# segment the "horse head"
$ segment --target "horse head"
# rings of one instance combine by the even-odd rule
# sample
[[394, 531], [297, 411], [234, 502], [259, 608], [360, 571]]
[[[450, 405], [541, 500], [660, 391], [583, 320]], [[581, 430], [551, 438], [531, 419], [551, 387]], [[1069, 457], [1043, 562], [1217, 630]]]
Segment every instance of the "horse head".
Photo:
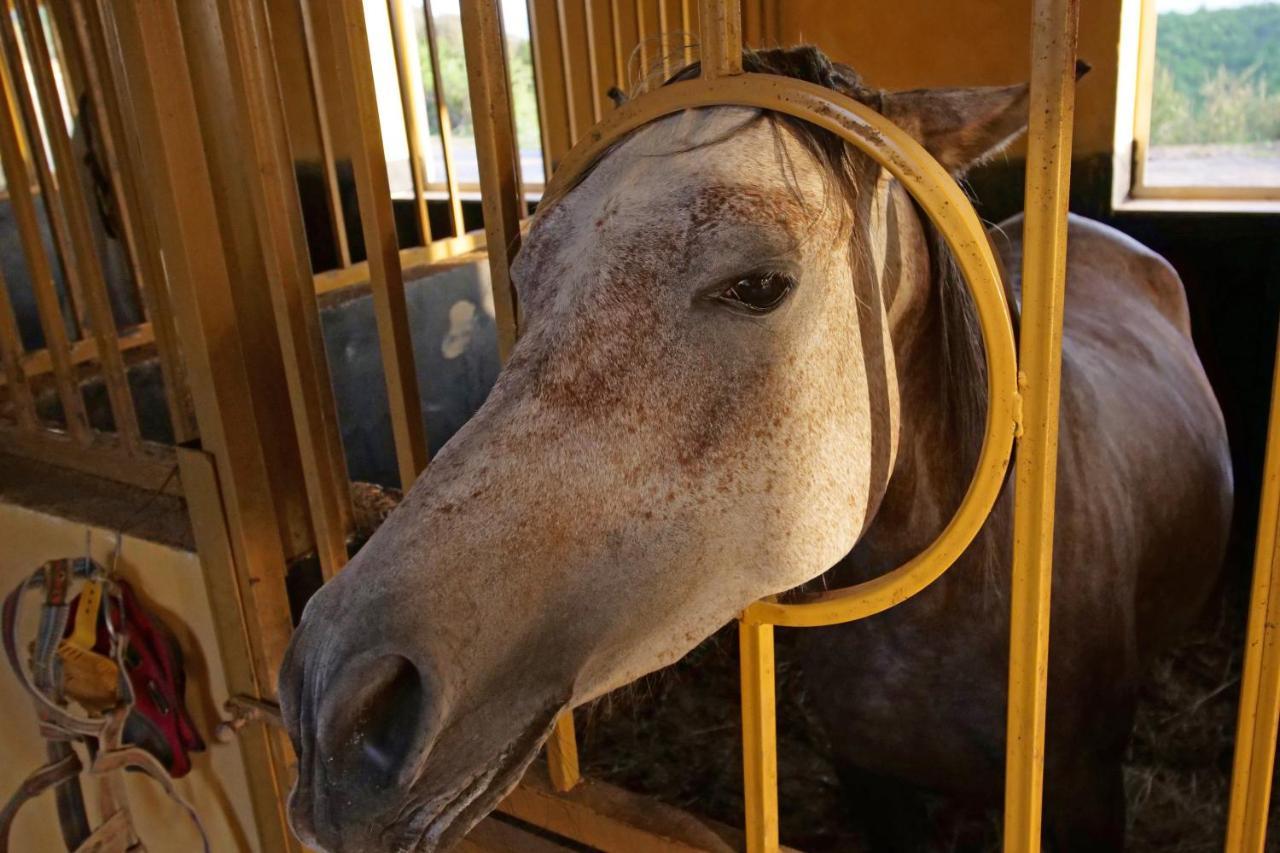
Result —
[[[327, 850], [438, 849], [461, 837], [516, 784], [560, 713], [678, 659], [753, 601], [814, 579], [848, 553], [874, 514], [893, 468], [900, 419], [899, 368], [914, 302], [927, 298], [927, 252], [911, 205], [886, 205], [893, 183], [873, 162], [822, 131], [765, 111], [725, 107], [687, 111], [650, 124], [621, 141], [572, 188], [540, 206], [512, 270], [524, 332], [484, 406], [454, 437], [347, 568], [310, 599], [283, 666], [279, 697], [300, 764], [289, 811], [301, 838]], [[748, 54], [747, 69], [800, 76], [861, 100], [898, 122], [954, 173], [1003, 146], [1026, 125], [1026, 86], [881, 93], [809, 47]]]

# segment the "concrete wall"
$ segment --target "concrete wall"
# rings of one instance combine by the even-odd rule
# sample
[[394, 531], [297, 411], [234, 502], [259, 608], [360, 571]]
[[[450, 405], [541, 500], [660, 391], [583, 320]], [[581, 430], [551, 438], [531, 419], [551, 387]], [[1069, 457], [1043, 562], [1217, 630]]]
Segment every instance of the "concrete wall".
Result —
[[[126, 536], [120, 564], [121, 570], [157, 615], [176, 631], [185, 653], [188, 672], [187, 703], [209, 748], [206, 752], [193, 754], [194, 770], [175, 785], [202, 815], [214, 852], [258, 850], [243, 762], [237, 744], [214, 744], [211, 737], [226, 690], [214, 635], [213, 623], [197, 556], [187, 551]], [[86, 534], [91, 534], [95, 558], [105, 561], [114, 543], [113, 533], [10, 504], [0, 503], [0, 587], [5, 594], [45, 560], [84, 553]], [[26, 775], [46, 760], [31, 704], [6, 665], [0, 683], [0, 799], [7, 799]], [[149, 779], [130, 773], [126, 782], [137, 828], [148, 849], [155, 851], [199, 850], [198, 839], [187, 818]], [[14, 825], [11, 849], [17, 853], [64, 850], [51, 794], [47, 793], [23, 809]], [[25, 611], [29, 628], [34, 631], [38, 596], [32, 596]], [[84, 785], [91, 821], [95, 821], [94, 785]]]

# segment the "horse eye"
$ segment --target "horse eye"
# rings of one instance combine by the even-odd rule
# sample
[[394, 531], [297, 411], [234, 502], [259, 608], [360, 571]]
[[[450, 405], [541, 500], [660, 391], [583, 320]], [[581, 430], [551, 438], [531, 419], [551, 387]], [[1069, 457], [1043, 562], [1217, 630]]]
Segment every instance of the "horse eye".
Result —
[[738, 279], [714, 295], [717, 300], [753, 314], [765, 314], [777, 308], [792, 290], [795, 284], [794, 278], [784, 273], [770, 272], [749, 275]]

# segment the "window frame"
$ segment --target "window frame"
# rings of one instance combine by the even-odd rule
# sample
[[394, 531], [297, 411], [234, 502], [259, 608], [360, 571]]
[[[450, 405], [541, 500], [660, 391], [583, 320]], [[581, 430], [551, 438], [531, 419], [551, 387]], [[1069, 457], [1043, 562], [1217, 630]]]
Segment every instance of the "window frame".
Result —
[[1262, 186], [1152, 185], [1146, 181], [1147, 161], [1149, 150], [1157, 33], [1157, 0], [1122, 0], [1121, 63], [1118, 85], [1117, 112], [1113, 205], [1117, 209], [1143, 209], [1280, 213], [1280, 186]]

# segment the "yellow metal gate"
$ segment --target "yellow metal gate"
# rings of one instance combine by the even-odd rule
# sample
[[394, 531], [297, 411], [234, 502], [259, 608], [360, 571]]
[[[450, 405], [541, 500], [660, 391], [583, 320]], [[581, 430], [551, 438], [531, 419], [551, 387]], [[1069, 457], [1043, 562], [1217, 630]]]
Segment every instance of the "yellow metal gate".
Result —
[[[509, 273], [527, 213], [499, 0], [464, 0], [461, 9], [485, 225], [482, 233], [465, 227], [429, 0], [424, 5], [434, 110], [442, 137], [449, 233], [434, 234], [424, 200], [429, 181], [420, 154], [427, 121], [406, 91], [415, 85], [409, 0], [387, 0], [409, 152], [418, 245], [399, 245], [361, 0], [0, 0], [0, 159], [38, 306], [44, 346], [24, 346], [8, 299], [0, 299], [0, 365], [13, 422], [0, 422], [0, 449], [186, 496], [218, 617], [230, 688], [242, 698], [269, 704], [292, 625], [283, 576], [288, 559], [315, 551], [326, 579], [343, 568], [352, 526], [351, 497], [317, 308], [317, 294], [363, 281], [373, 296], [400, 480], [407, 487], [429, 462], [405, 299], [405, 271], [487, 246], [501, 355], [505, 359], [518, 333]], [[794, 603], [759, 601], [740, 616], [747, 850], [778, 850], [773, 627], [804, 628], [861, 619], [899, 603], [938, 577], [963, 551], [986, 519], [1017, 443], [1004, 844], [1012, 852], [1039, 849], [1067, 199], [1073, 110], [1077, 0], [1034, 0], [1021, 346], [1016, 357], [1007, 309], [982, 226], [954, 181], [918, 145], [878, 114], [817, 87], [742, 71], [742, 43], [776, 36], [776, 2], [661, 0], [655, 3], [531, 1], [545, 174], [567, 182], [621, 134], [678, 109], [738, 103], [787, 113], [826, 127], [881, 162], [906, 186], [948, 239], [975, 295], [986, 343], [990, 399], [986, 435], [975, 478], [955, 518], [925, 553], [877, 580]], [[1263, 849], [1280, 705], [1280, 593], [1280, 364], [1272, 404], [1226, 849], [1254, 853]], [[598, 800], [556, 796], [579, 785], [573, 722], [564, 716], [547, 748], [552, 788], [526, 783], [502, 808], [515, 816], [604, 849], [632, 848], [648, 839]], [[125, 327], [114, 318], [90, 220], [94, 199], [77, 167], [69, 119], [92, 114], [101, 131], [105, 184], [125, 249], [141, 320]], [[293, 759], [284, 735], [265, 724], [241, 732], [263, 848], [297, 849], [282, 811]], [[682, 58], [697, 44], [703, 74], [607, 110], [603, 81], [625, 79], [623, 46], [632, 39], [666, 57], [672, 45], [647, 45], [646, 36], [683, 32]], [[319, 151], [336, 260], [332, 269], [312, 270], [293, 168], [301, 147]], [[172, 446], [142, 438], [126, 370], [131, 350], [153, 346], [163, 367]], [[353, 263], [335, 165], [340, 155], [351, 162], [367, 259]], [[91, 425], [78, 384], [88, 374], [101, 377], [109, 399], [110, 425]], [[37, 409], [35, 392], [47, 381], [61, 404], [54, 419]], [[90, 97], [74, 105], [63, 95], [62, 74]], [[40, 216], [48, 215], [53, 254], [41, 239]]]

